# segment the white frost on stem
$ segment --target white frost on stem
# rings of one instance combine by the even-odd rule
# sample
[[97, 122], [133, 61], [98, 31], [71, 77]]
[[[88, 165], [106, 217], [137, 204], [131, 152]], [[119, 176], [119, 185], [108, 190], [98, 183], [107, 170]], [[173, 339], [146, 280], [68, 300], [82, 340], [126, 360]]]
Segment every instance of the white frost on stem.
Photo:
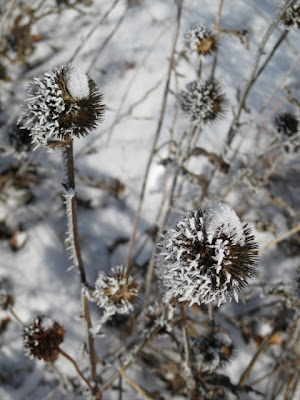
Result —
[[72, 203], [72, 199], [75, 197], [76, 193], [74, 189], [69, 188], [69, 189], [64, 192], [63, 196], [65, 200], [64, 202], [66, 206], [67, 224], [67, 228], [66, 239], [67, 249], [70, 253], [70, 258], [72, 261], [74, 265], [73, 264], [71, 267], [79, 265], [76, 253], [74, 236], [73, 227], [73, 222]]

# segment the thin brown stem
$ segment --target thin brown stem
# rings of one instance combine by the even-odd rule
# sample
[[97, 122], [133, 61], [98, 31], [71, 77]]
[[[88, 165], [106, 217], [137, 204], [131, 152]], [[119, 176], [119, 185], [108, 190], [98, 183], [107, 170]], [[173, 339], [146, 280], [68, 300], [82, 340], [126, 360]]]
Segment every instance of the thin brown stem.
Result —
[[[239, 122], [242, 111], [245, 107], [245, 102], [250, 90], [260, 74], [267, 64], [265, 62], [263, 65], [263, 69], [262, 68], [257, 72], [258, 65], [261, 57], [263, 55], [265, 46], [274, 30], [275, 30], [278, 24], [288, 7], [292, 4], [294, 0], [289, 0], [278, 15], [269, 27], [263, 38], [259, 46], [255, 60], [250, 75], [248, 82], [241, 96], [239, 104], [238, 109], [232, 122], [227, 135], [226, 144], [230, 146], [235, 136], [236, 132], [236, 128]], [[267, 59], [268, 62], [273, 55], [278, 46], [277, 46], [275, 50], [271, 52], [269, 57]]]
[[246, 369], [243, 373], [241, 377], [239, 382], [239, 386], [243, 386], [251, 371], [255, 363], [260, 355], [265, 349], [268, 344], [275, 335], [276, 335], [277, 331], [275, 330], [273, 330], [264, 340], [254, 355]]
[[119, 369], [120, 375], [128, 382], [130, 386], [143, 396], [145, 398], [149, 400], [154, 400], [144, 389], [130, 378], [126, 373], [124, 369], [120, 366]]
[[224, 0], [220, 0], [218, 12], [217, 21], [217, 42], [218, 44], [216, 50], [212, 68], [211, 75], [211, 79], [213, 80], [217, 64], [218, 59], [218, 55], [220, 43], [221, 33], [221, 17]]
[[187, 382], [187, 386], [189, 390], [190, 398], [190, 399], [194, 399], [195, 382], [192, 371], [192, 368], [190, 354], [190, 349], [188, 333], [187, 326], [187, 322], [185, 310], [185, 306], [182, 304], [180, 304], [180, 308], [182, 320], [182, 329], [184, 344], [184, 349], [185, 365], [187, 377], [186, 376]]
[[182, 6], [183, 0], [179, 0], [178, 4], [177, 17], [177, 22], [176, 29], [174, 37], [169, 65], [168, 71], [168, 75], [165, 87], [162, 104], [160, 116], [154, 138], [149, 158], [147, 164], [142, 186], [142, 189], [140, 194], [138, 208], [136, 214], [131, 237], [129, 245], [127, 260], [129, 270], [132, 266], [132, 254], [134, 247], [136, 234], [140, 218], [141, 211], [143, 203], [149, 174], [159, 137], [160, 137], [161, 130], [164, 119], [166, 108], [172, 71], [174, 66], [175, 51], [179, 34], [181, 17]]
[[[80, 273], [81, 281], [83, 288], [87, 286], [86, 275], [82, 259], [78, 231], [77, 208], [77, 199], [76, 201], [75, 193], [71, 198], [71, 206], [69, 212], [68, 219], [69, 231], [70, 229], [69, 235], [73, 242], [71, 244], [72, 252], [74, 253], [75, 263], [78, 267]], [[89, 350], [90, 363], [92, 376], [94, 383], [93, 394], [96, 394], [98, 400], [103, 399], [98, 385], [98, 379], [96, 367], [96, 363], [97, 357], [94, 344], [94, 339], [91, 333], [92, 326], [89, 309], [89, 304], [87, 295], [84, 289], [83, 290], [83, 306], [85, 322], [86, 322]], [[67, 191], [71, 190], [75, 191], [74, 157], [73, 156], [73, 144], [70, 140], [70, 144], [64, 148], [64, 161], [66, 172], [66, 182], [64, 183]]]
[[92, 393], [94, 390], [94, 389], [90, 383], [85, 377], [79, 368], [77, 362], [68, 354], [60, 348], [59, 349], [60, 354], [70, 361], [74, 366], [76, 370], [79, 375], [84, 381], [87, 385], [91, 391]]

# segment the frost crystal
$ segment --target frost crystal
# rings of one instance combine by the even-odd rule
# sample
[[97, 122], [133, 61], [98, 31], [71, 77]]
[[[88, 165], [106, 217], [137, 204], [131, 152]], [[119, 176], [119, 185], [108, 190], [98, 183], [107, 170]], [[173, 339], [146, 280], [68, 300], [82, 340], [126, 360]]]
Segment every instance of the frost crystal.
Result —
[[101, 271], [95, 283], [94, 297], [99, 307], [104, 310], [100, 323], [96, 330], [96, 331], [100, 331], [102, 325], [107, 321], [109, 317], [115, 314], [125, 314], [133, 310], [133, 304], [137, 299], [139, 295], [139, 284], [128, 272], [126, 267], [122, 266], [117, 266], [112, 269], [112, 276], [107, 275]]
[[90, 95], [90, 91], [89, 86], [88, 77], [85, 73], [75, 66], [71, 64], [68, 68], [66, 74], [66, 76], [67, 88], [70, 94], [74, 99], [79, 100], [86, 98]]
[[180, 91], [179, 100], [180, 106], [182, 110], [187, 116], [190, 121], [195, 124], [213, 122], [222, 117], [227, 102], [224, 95], [220, 93], [219, 87], [215, 81], [200, 81], [192, 81], [186, 85], [187, 91]]
[[217, 42], [215, 36], [206, 28], [203, 25], [199, 24], [198, 25], [188, 30], [184, 35], [185, 39], [185, 47], [187, 51], [192, 52], [196, 52], [203, 55], [210, 54], [211, 52], [216, 50], [217, 46]]
[[258, 262], [258, 247], [250, 228], [238, 218], [234, 211], [226, 205], [220, 204], [203, 212], [199, 211], [190, 212], [166, 232], [161, 243], [159, 243], [160, 250], [157, 259], [156, 272], [166, 288], [168, 297], [177, 297], [179, 301], [188, 301], [191, 305], [195, 303], [199, 304], [217, 301], [218, 305], [234, 297], [238, 302], [238, 293], [247, 285], [247, 279], [254, 275]]
[[22, 125], [21, 129], [27, 129], [32, 140], [32, 143], [41, 144], [50, 148], [63, 147], [69, 144], [71, 139], [75, 137], [83, 136], [87, 135], [90, 130], [94, 129], [102, 118], [104, 111], [104, 106], [102, 103], [102, 96], [97, 87], [94, 81], [72, 64], [68, 64], [47, 72], [41, 77], [35, 78], [28, 88], [28, 97], [26, 101], [26, 106], [18, 122]]

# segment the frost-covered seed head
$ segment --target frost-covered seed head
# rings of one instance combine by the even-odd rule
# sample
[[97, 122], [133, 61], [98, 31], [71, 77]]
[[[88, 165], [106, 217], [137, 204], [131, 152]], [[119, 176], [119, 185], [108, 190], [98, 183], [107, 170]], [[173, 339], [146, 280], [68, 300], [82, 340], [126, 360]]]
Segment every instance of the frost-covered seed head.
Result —
[[186, 91], [181, 91], [179, 97], [179, 101], [181, 109], [187, 116], [190, 121], [195, 124], [206, 123], [212, 123], [222, 118], [226, 108], [227, 101], [224, 95], [220, 93], [220, 88], [215, 81], [200, 81], [192, 81], [186, 85]]
[[[300, 0], [295, 0], [288, 9], [287, 9], [282, 18], [282, 21], [285, 26], [287, 30], [295, 29], [299, 29], [300, 27]], [[285, 6], [286, 2], [286, 0], [283, 1], [282, 0], [278, 8], [278, 13]]]
[[203, 26], [204, 25], [199, 24], [198, 25], [188, 30], [184, 35], [185, 39], [185, 47], [187, 51], [192, 52], [196, 52], [202, 55], [210, 54], [215, 51], [216, 51], [217, 47], [217, 40], [215, 36], [211, 33], [212, 32]]
[[94, 296], [99, 307], [102, 308], [111, 315], [116, 314], [125, 314], [133, 309], [133, 305], [138, 299], [140, 288], [138, 283], [128, 272], [126, 267], [122, 266], [117, 266], [112, 269], [112, 275], [107, 275], [101, 271], [95, 283], [95, 287]]
[[216, 332], [214, 331], [198, 338], [192, 337], [191, 340], [191, 346], [192, 354], [196, 361], [202, 368], [206, 370], [213, 371], [219, 368], [223, 368], [226, 364], [230, 362], [234, 356], [235, 349], [233, 344], [230, 338], [226, 333], [220, 331]]
[[12, 293], [13, 292], [12, 287], [10, 280], [5, 277], [1, 277], [0, 280], [0, 309], [5, 310], [6, 310], [14, 304], [14, 297]]
[[42, 359], [46, 361], [52, 362], [56, 360], [59, 354], [59, 345], [63, 342], [65, 334], [66, 333], [65, 328], [50, 318], [43, 316], [38, 316], [28, 325], [24, 327], [23, 332], [23, 343], [26, 354], [28, 356], [31, 358], [35, 358]]
[[102, 102], [102, 95], [99, 91], [94, 81], [86, 74], [72, 64], [69, 64], [45, 73], [42, 77], [33, 79], [35, 81], [28, 86], [28, 96], [25, 109], [19, 121], [24, 127], [30, 131], [30, 135], [33, 143], [41, 144], [46, 146], [55, 147], [57, 142], [68, 144], [68, 139], [87, 135], [90, 130], [94, 129], [101, 120], [104, 112], [104, 106]]
[[157, 259], [156, 272], [166, 288], [169, 297], [177, 297], [179, 301], [187, 301], [191, 305], [195, 303], [199, 304], [217, 301], [218, 305], [234, 297], [238, 302], [238, 294], [247, 284], [247, 279], [253, 276], [258, 265], [258, 246], [250, 228], [238, 218], [235, 212], [228, 205], [220, 204], [210, 208], [203, 213], [201, 210], [190, 212], [167, 231], [159, 245], [160, 250]]
[[283, 135], [287, 136], [291, 136], [298, 132], [299, 126], [299, 121], [297, 117], [293, 114], [289, 112], [283, 112], [275, 117], [275, 125], [278, 132]]

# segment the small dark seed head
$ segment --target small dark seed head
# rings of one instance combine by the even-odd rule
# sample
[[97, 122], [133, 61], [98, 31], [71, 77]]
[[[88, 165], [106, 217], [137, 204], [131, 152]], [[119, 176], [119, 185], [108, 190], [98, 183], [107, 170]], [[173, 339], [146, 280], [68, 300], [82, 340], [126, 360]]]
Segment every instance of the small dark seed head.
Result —
[[45, 361], [52, 362], [56, 360], [59, 354], [59, 345], [63, 342], [66, 331], [60, 324], [47, 317], [43, 316], [38, 316], [28, 325], [24, 327], [23, 332], [23, 343], [26, 353], [29, 357], [34, 358], [42, 359]]

